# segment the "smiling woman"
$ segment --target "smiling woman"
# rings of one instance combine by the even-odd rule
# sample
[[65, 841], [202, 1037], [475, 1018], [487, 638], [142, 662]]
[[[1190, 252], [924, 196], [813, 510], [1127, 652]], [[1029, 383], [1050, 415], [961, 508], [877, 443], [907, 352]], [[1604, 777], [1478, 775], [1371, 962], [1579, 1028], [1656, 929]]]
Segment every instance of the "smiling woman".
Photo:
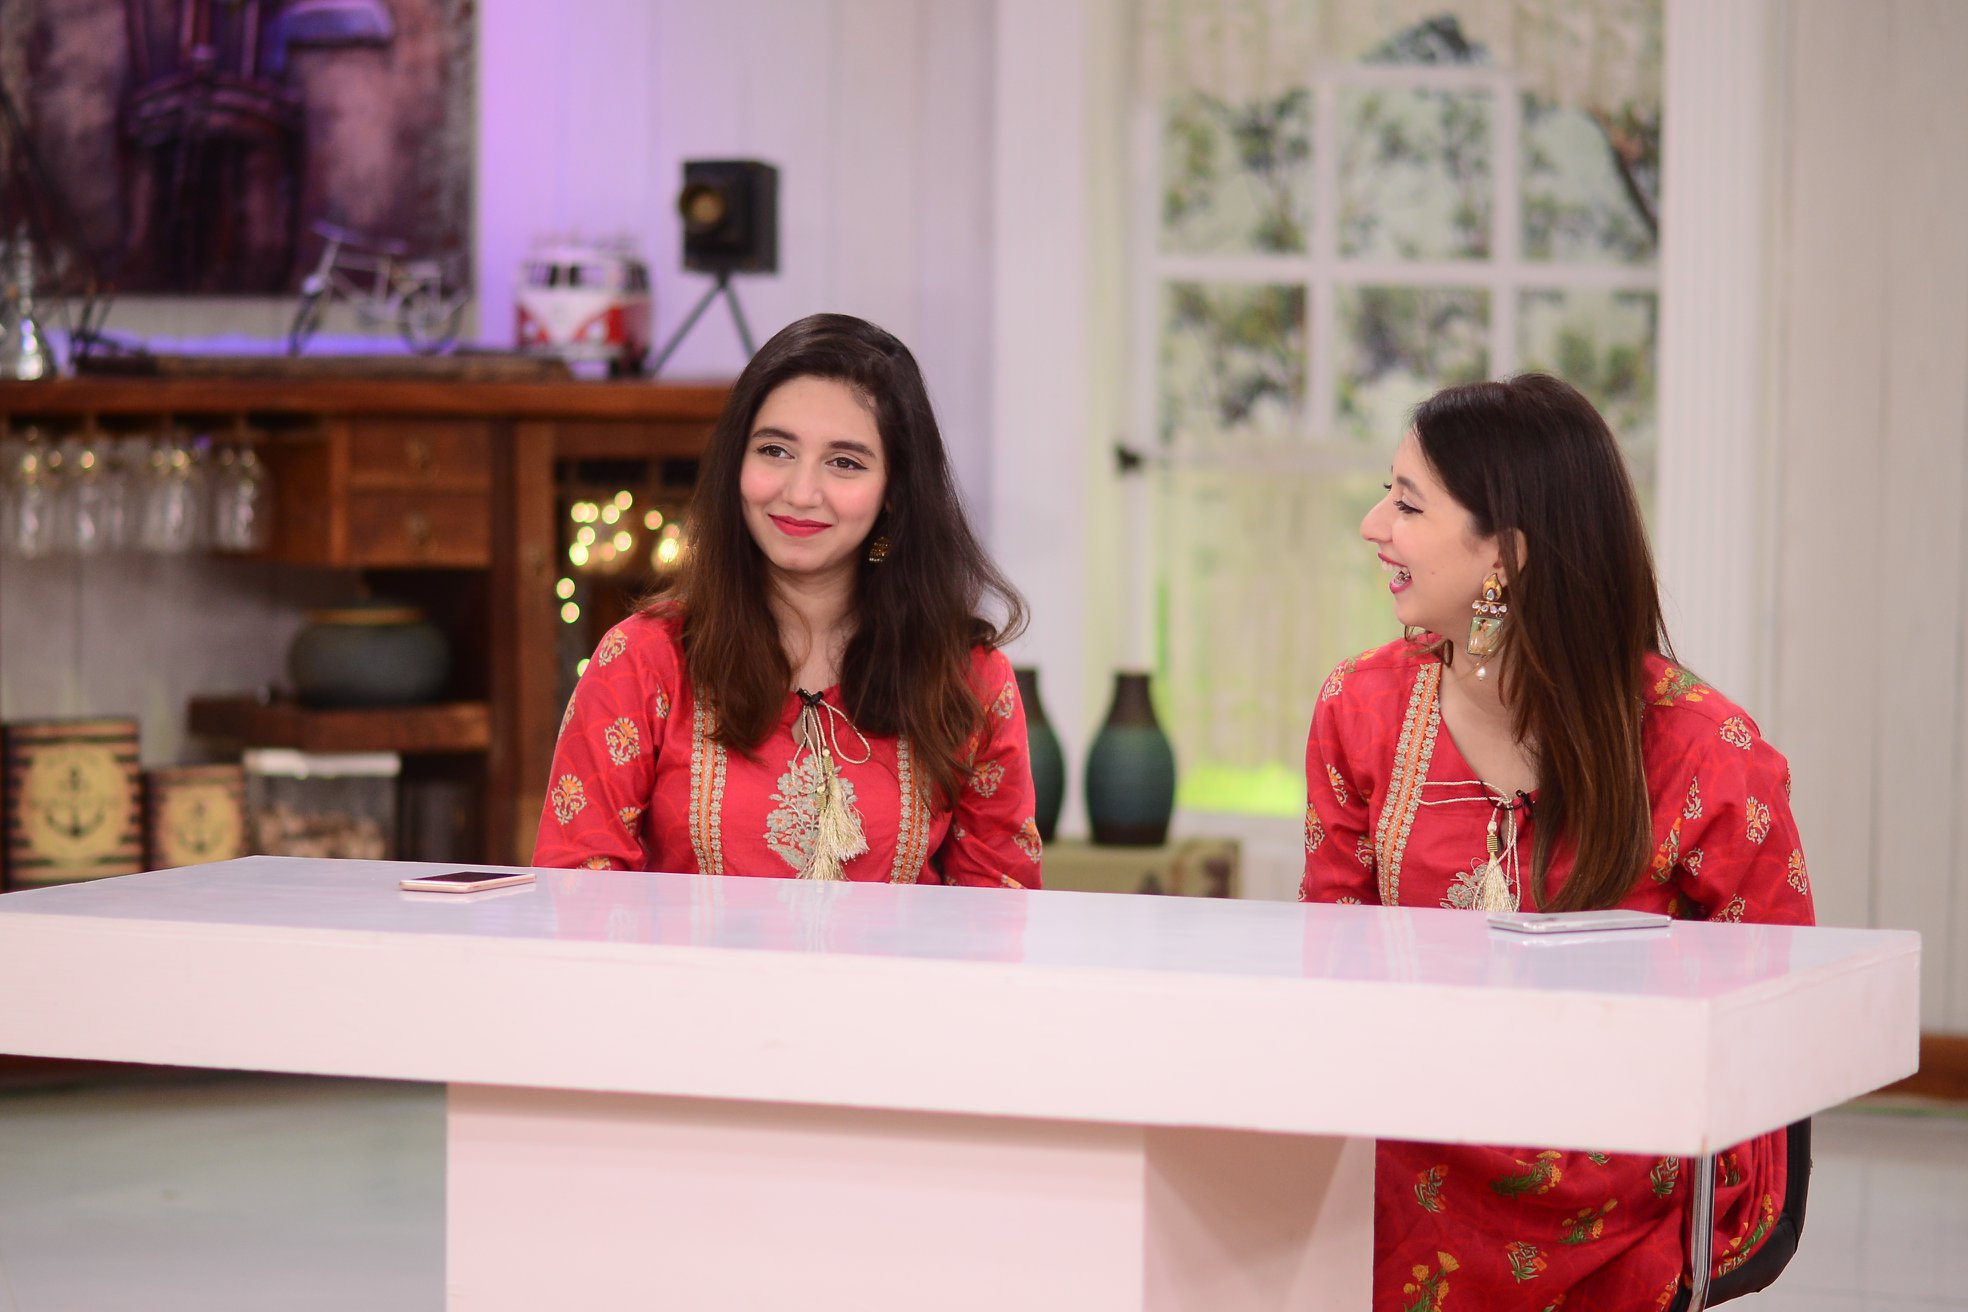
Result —
[[[1448, 387], [1421, 404], [1395, 455], [1383, 498], [1366, 512], [1359, 530], [1388, 572], [1393, 609], [1410, 636], [1343, 662], [1319, 687], [1306, 756], [1304, 899], [1496, 912], [1624, 908], [1690, 919], [1811, 923], [1815, 913], [1782, 756], [1761, 739], [1748, 714], [1672, 660], [1635, 493], [1608, 424], [1579, 391], [1547, 375]], [[1453, 1283], [1459, 1306], [1674, 1308], [1680, 1296], [1690, 1191], [1679, 1160], [1513, 1146], [1437, 1145], [1384, 1141], [1377, 1147], [1375, 1310], [1436, 1306]], [[1737, 1270], [1770, 1241], [1787, 1195], [1788, 1151], [1781, 1131], [1725, 1150], [1716, 1198], [1715, 1276]], [[1565, 1035], [1528, 1036], [1526, 1052]]]
[[[741, 473], [740, 490], [746, 523], [779, 589], [827, 587], [849, 591], [861, 551], [882, 510], [888, 480], [874, 414], [851, 387], [833, 379], [802, 377], [786, 382], [769, 395], [759, 412]], [[831, 681], [824, 670], [816, 672], [816, 687]], [[809, 655], [825, 660], [824, 649]]]
[[1022, 707], [1002, 643], [1023, 627], [1023, 603], [985, 555], [965, 518], [920, 372], [906, 346], [878, 327], [845, 315], [815, 315], [781, 330], [746, 367], [714, 432], [690, 511], [691, 543], [674, 585], [604, 636], [567, 707], [534, 853], [535, 865], [1038, 887], [1041, 860]]

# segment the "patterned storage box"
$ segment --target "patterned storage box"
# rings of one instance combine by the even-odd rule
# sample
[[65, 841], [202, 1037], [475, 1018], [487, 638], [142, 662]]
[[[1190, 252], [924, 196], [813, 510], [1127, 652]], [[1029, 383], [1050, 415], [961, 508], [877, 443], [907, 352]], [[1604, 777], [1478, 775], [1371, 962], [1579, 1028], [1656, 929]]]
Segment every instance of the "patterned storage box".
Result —
[[0, 727], [0, 830], [4, 830], [0, 878], [7, 889], [18, 889], [131, 873], [144, 867], [138, 723], [130, 718], [12, 723]]

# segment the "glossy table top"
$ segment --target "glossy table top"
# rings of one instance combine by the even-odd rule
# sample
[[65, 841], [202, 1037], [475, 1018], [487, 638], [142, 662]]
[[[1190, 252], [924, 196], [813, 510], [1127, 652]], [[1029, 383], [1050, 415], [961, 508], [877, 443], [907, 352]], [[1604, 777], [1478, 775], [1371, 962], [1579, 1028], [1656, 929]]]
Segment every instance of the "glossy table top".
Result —
[[1741, 1138], [1910, 1073], [1916, 1054], [1918, 935], [1900, 932], [1702, 924], [1545, 940], [1497, 932], [1469, 912], [583, 871], [542, 871], [534, 885], [470, 895], [403, 893], [397, 880], [432, 868], [386, 863], [252, 859], [0, 897], [0, 1050], [191, 1064], [1003, 1114], [1674, 1151]]

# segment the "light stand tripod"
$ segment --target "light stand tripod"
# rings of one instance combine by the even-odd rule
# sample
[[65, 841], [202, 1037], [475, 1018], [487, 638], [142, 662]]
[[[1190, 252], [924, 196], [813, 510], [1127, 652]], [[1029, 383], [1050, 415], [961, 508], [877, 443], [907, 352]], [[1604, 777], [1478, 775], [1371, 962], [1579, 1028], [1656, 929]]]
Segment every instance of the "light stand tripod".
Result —
[[732, 270], [720, 269], [716, 272], [714, 285], [703, 295], [647, 368], [646, 376], [653, 378], [657, 376], [667, 361], [714, 299], [721, 293], [726, 297], [738, 332], [740, 341], [748, 360], [756, 350], [735, 291], [730, 282]]

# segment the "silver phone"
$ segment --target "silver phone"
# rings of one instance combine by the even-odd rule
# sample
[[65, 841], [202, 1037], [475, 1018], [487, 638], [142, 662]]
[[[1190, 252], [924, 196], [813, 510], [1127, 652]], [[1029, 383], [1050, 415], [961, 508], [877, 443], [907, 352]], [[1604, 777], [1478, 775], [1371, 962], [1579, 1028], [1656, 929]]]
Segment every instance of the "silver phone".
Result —
[[1494, 929], [1523, 934], [1546, 935], [1601, 931], [1664, 928], [1672, 924], [1672, 917], [1662, 914], [1620, 909], [1567, 912], [1493, 912], [1488, 914], [1488, 925]]

